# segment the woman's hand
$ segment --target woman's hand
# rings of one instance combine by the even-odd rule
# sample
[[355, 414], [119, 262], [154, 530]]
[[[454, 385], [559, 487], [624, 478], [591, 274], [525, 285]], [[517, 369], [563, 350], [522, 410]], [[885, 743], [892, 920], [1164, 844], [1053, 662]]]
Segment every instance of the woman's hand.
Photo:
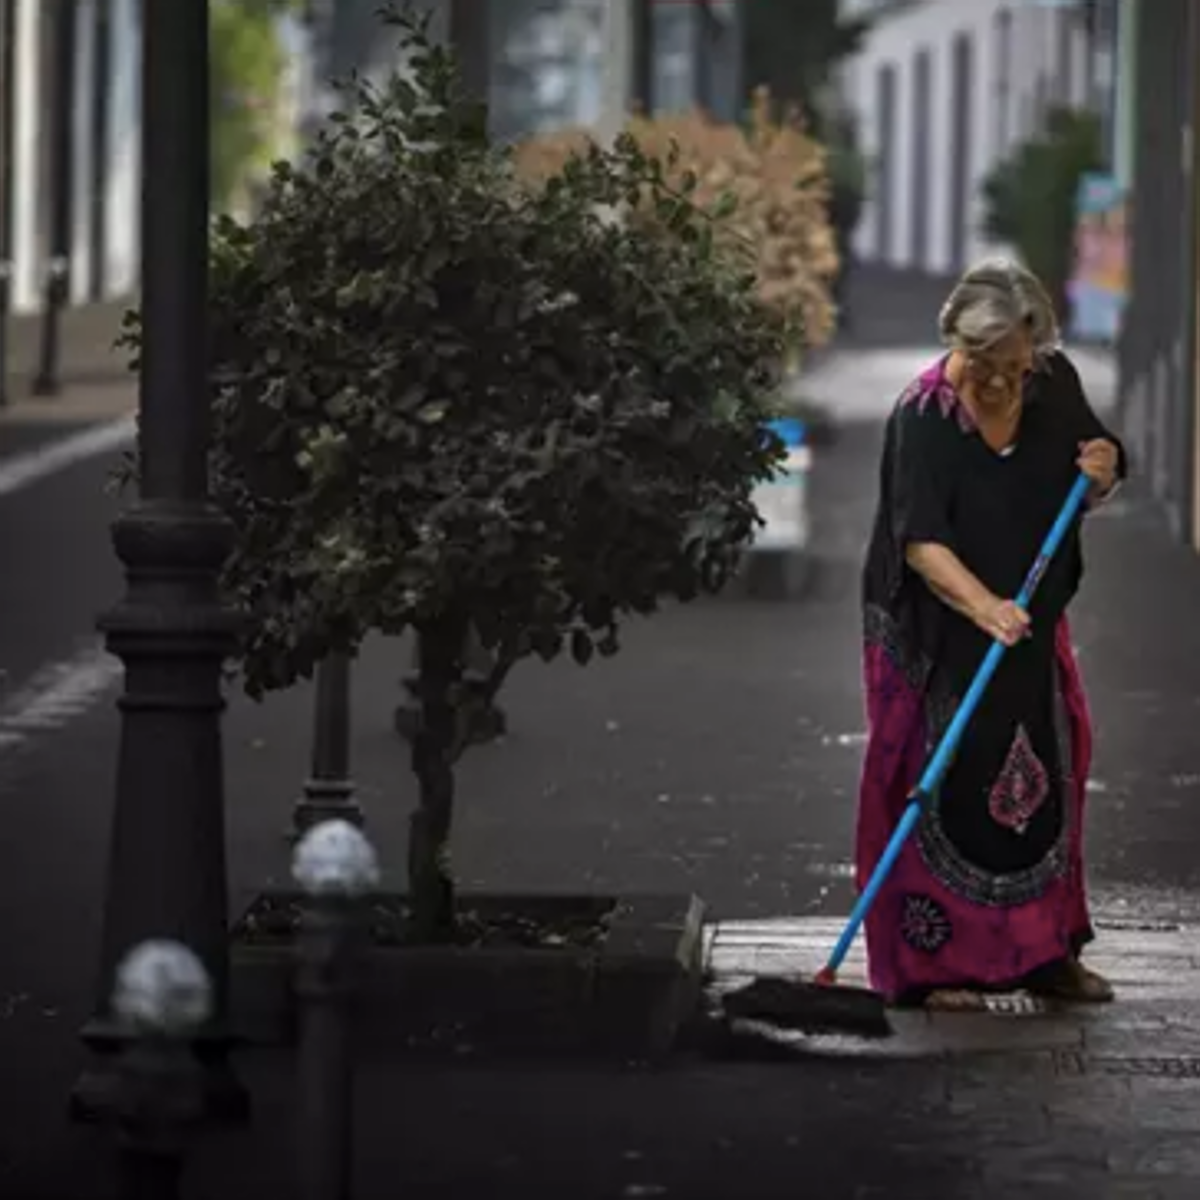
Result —
[[989, 596], [972, 615], [975, 624], [990, 637], [1001, 642], [1006, 646], [1011, 647], [1030, 635], [1031, 621], [1028, 613], [1011, 601]]
[[1077, 466], [1093, 483], [1095, 492], [1102, 496], [1111, 491], [1117, 482], [1118, 450], [1115, 444], [1107, 439], [1102, 438], [1080, 443], [1080, 455], [1077, 461]]

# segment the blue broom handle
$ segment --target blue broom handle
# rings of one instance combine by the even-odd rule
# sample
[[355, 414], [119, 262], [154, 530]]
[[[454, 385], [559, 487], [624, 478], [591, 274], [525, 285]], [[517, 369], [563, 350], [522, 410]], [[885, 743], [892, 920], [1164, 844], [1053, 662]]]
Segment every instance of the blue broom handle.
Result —
[[[909, 803], [868, 883], [860, 895], [844, 930], [828, 961], [827, 969], [836, 972], [844, 960], [863, 922], [920, 816], [924, 801], [934, 793], [947, 770], [960, 741], [1007, 649], [1004, 643], [997, 640], [991, 646], [920, 779]], [[1016, 606], [1026, 609], [1088, 495], [1091, 485], [1089, 478], [1081, 473], [1075, 482], [1025, 579], [1015, 599]]]
[[[991, 646], [917, 785], [917, 794], [926, 797], [931, 796], [941, 782], [960, 741], [1007, 649], [1004, 643], [997, 640]], [[1091, 483], [1087, 476], [1080, 474], [1047, 536], [1014, 601], [1019, 608], [1027, 609], [1050, 563], [1056, 554], [1087, 496]]]

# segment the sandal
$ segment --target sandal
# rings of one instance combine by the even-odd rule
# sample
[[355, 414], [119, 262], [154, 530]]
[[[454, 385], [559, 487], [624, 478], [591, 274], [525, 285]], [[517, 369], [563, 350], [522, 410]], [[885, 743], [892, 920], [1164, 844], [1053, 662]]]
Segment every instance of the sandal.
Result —
[[1034, 975], [1026, 984], [1027, 990], [1035, 995], [1068, 1003], [1083, 1004], [1100, 1004], [1112, 1002], [1115, 997], [1114, 989], [1107, 979], [1082, 964], [1078, 959], [1070, 958]]
[[978, 1013], [987, 1011], [986, 999], [981, 993], [964, 989], [935, 989], [924, 998], [924, 1006], [928, 1011], [947, 1013]]

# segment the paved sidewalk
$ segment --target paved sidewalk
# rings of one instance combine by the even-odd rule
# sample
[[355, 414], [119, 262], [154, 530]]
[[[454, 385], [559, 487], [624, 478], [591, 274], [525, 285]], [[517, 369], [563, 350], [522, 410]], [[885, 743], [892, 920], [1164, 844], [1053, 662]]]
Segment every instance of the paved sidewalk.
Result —
[[[1195, 1117], [1200, 1091], [1195, 1078], [1105, 1069], [1070, 1054], [1009, 1054], [864, 1060], [814, 1057], [774, 1063], [696, 1061], [665, 1072], [463, 1066], [442, 1071], [377, 1060], [363, 1062], [359, 1083], [356, 1200], [388, 1200], [407, 1195], [427, 1200], [469, 1200], [490, 1195], [540, 1200], [616, 1200], [623, 1197], [678, 1197], [682, 1200], [786, 1200], [809, 1195], [859, 1200], [1194, 1200], [1200, 1183]], [[287, 1067], [263, 1060], [250, 1067], [260, 1107], [258, 1133], [208, 1141], [192, 1166], [193, 1197], [257, 1197], [295, 1194], [293, 1116]]]
[[[943, 351], [937, 333], [938, 313], [956, 280], [870, 265], [856, 267], [849, 290], [851, 322], [831, 346], [818, 352], [796, 383], [796, 397], [819, 401], [835, 421], [846, 422], [884, 420], [900, 392], [923, 369]], [[1091, 401], [1100, 413], [1111, 411], [1116, 404], [1118, 381], [1116, 355], [1103, 347], [1070, 343], [1065, 348], [1078, 368]]]
[[[103, 384], [122, 381], [126, 374], [126, 354], [113, 349], [124, 313], [135, 301], [126, 296], [102, 302], [76, 305], [63, 310], [60, 327], [62, 375], [64, 385]], [[38, 369], [43, 323], [40, 312], [10, 317], [9, 332], [9, 388], [15, 400], [28, 396]]]
[[31, 393], [40, 350], [41, 316], [26, 315], [10, 320], [8, 377], [9, 405], [0, 408], [0, 459], [36, 449], [47, 442], [87, 426], [128, 416], [136, 407], [136, 379], [128, 372], [125, 354], [112, 348], [124, 312], [131, 302], [124, 299], [103, 304], [78, 306], [63, 312], [61, 389], [58, 395], [42, 398]]
[[[1200, 1194], [1200, 807], [1200, 561], [1173, 542], [1135, 484], [1088, 528], [1089, 571], [1074, 624], [1099, 736], [1087, 832], [1093, 899], [1103, 925], [1095, 955], [1123, 987], [1118, 1005], [1074, 1016], [1021, 1009], [980, 1018], [913, 1019], [886, 1048], [805, 1042], [782, 1063], [693, 1057], [661, 1073], [468, 1062], [433, 1068], [368, 1057], [359, 1079], [357, 1200], [471, 1200], [492, 1195], [538, 1200], [868, 1198], [903, 1200], [1191, 1200]], [[726, 924], [713, 954], [741, 934], [765, 962], [814, 963], [850, 902], [848, 864], [862, 733], [856, 573], [872, 508], [879, 427], [853, 422], [818, 456], [812, 484], [817, 578], [802, 603], [702, 602], [631, 626], [622, 655], [591, 667], [522, 665], [505, 697], [512, 733], [504, 743], [470, 752], [460, 768], [455, 863], [464, 889], [693, 889]], [[91, 1200], [111, 1195], [103, 1147], [64, 1128], [61, 1104], [75, 1064], [75, 1032], [89, 1002], [117, 726], [106, 708], [61, 733], [38, 735], [0, 773], [0, 794], [21, 817], [0, 847], [4, 955], [0, 960], [0, 1195], [18, 1200]], [[283, 830], [307, 769], [312, 693], [302, 688], [258, 706], [234, 696], [226, 726], [229, 835], [233, 889], [242, 896], [287, 873]], [[195, 1161], [188, 1200], [253, 1200], [294, 1194], [293, 1064], [284, 1057], [249, 1053], [238, 1058], [258, 1106], [252, 1131], [205, 1139]], [[413, 789], [407, 750], [390, 729], [408, 648], [381, 640], [367, 648], [355, 672], [354, 770], [385, 868], [398, 883]]]
[[137, 404], [137, 386], [134, 377], [124, 377], [105, 383], [89, 383], [66, 386], [60, 395], [52, 398], [24, 397], [0, 411], [0, 423], [15, 429], [38, 426], [50, 429], [120, 418], [135, 412]]
[[[881, 421], [886, 419], [901, 392], [945, 350], [931, 342], [901, 347], [878, 347], [860, 348], [844, 343], [827, 350], [811, 369], [800, 375], [793, 386], [794, 398], [818, 402], [835, 422]], [[1067, 345], [1066, 351], [1079, 373], [1092, 406], [1101, 414], [1114, 412], [1117, 400], [1117, 366], [1111, 355], [1092, 347]]]
[[[794, 386], [795, 399], [816, 399], [836, 423], [881, 421], [887, 417], [900, 393], [916, 376], [945, 351], [934, 343], [902, 347], [860, 348], [843, 344], [824, 353], [812, 369], [800, 376]], [[1112, 413], [1117, 401], [1117, 366], [1112, 356], [1096, 348], [1067, 344], [1065, 350], [1078, 370], [1089, 398], [1099, 414]]]

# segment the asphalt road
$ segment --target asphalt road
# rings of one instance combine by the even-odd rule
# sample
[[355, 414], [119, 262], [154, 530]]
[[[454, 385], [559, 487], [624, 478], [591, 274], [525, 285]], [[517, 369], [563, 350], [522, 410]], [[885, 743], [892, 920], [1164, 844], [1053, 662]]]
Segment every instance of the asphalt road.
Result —
[[38, 669], [73, 657], [83, 645], [95, 640], [94, 621], [102, 609], [119, 598], [120, 570], [109, 544], [108, 527], [118, 503], [105, 489], [116, 458], [108, 455], [79, 463], [0, 499], [0, 672], [0, 696], [27, 685]]

